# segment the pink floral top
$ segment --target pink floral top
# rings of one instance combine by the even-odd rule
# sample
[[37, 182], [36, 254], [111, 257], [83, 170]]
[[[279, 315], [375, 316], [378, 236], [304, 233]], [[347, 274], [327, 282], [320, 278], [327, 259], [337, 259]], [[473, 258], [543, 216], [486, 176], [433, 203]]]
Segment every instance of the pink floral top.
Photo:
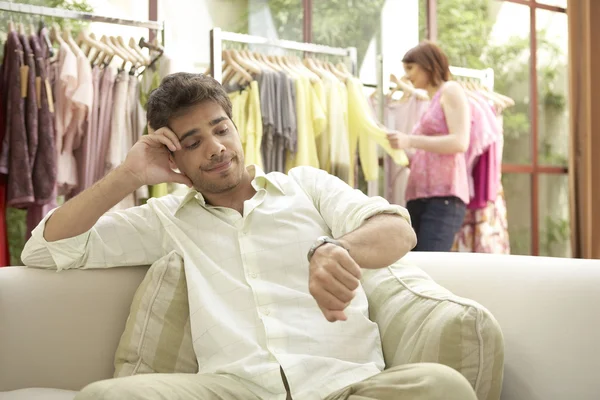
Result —
[[[410, 174], [406, 190], [406, 201], [424, 198], [453, 196], [457, 197], [467, 204], [470, 200], [466, 160], [464, 153], [448, 154], [439, 154], [418, 149], [411, 158], [410, 167]], [[416, 135], [423, 135], [432, 136], [449, 134], [449, 130], [441, 103], [441, 94], [443, 89], [441, 88], [432, 99], [428, 108], [421, 118], [420, 122], [415, 126], [412, 133]]]

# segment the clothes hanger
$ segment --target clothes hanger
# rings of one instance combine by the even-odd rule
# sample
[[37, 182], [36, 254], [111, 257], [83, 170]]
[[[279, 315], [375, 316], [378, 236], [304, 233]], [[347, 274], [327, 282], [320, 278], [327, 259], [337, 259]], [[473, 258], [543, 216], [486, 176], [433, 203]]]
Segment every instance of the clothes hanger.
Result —
[[30, 14], [29, 17], [29, 35], [32, 36], [36, 36], [37, 34], [33, 21], [33, 15]]
[[109, 39], [115, 47], [119, 48], [123, 53], [130, 57], [130, 60], [133, 61], [133, 66], [138, 67], [144, 65], [145, 60], [138, 55], [134, 50], [129, 47], [125, 45], [124, 40], [121, 36], [118, 37], [112, 36]]
[[88, 54], [88, 59], [91, 61], [92, 65], [98, 65], [103, 67], [109, 65], [111, 61], [115, 56], [115, 52], [108, 46], [98, 40], [93, 32], [88, 34], [84, 34], [94, 43], [98, 43], [98, 50], [94, 56]]
[[[100, 40], [102, 43], [106, 45], [113, 50], [114, 54], [115, 55], [119, 57], [123, 62], [121, 69], [125, 69], [125, 67], [128, 62], [133, 65], [135, 64], [135, 61], [131, 59], [131, 57], [120, 49], [112, 44], [109, 38], [105, 35], [103, 35]], [[112, 60], [115, 57], [111, 57], [111, 62]]]
[[252, 76], [242, 67], [234, 60], [229, 50], [223, 50], [222, 55], [227, 64], [231, 66], [235, 73], [234, 77], [241, 79], [247, 83], [253, 80]]
[[340, 62], [337, 65], [336, 63], [336, 67], [346, 78], [347, 79], [352, 78], [353, 76], [348, 70], [345, 64]]
[[422, 92], [417, 90], [411, 84], [407, 82], [403, 79], [398, 79], [393, 72], [390, 76], [390, 81], [397, 86], [392, 90], [392, 93], [396, 91], [400, 91], [400, 90], [404, 92], [403, 99], [407, 99], [404, 97], [408, 94], [409, 95], [416, 95], [418, 100], [429, 100], [429, 98], [426, 94]]
[[48, 29], [45, 29], [46, 27], [44, 20], [40, 17], [40, 20], [38, 25], [39, 27], [40, 34], [45, 43], [49, 53], [50, 58], [54, 58], [55, 52], [50, 39]]
[[257, 59], [262, 60], [264, 64], [269, 66], [272, 69], [278, 72], [285, 72], [281, 67], [271, 61], [265, 54], [261, 53], [254, 53], [254, 55]]
[[14, 32], [15, 30], [15, 25], [12, 19], [12, 14], [10, 14], [8, 22], [8, 32]]
[[[140, 65], [146, 66], [148, 65], [150, 60], [146, 57], [144, 55], [141, 51], [141, 48], [138, 53], [137, 48], [131, 47], [132, 39], [131, 37], [129, 43], [126, 43], [124, 38], [121, 36], [117, 36], [117, 40], [120, 44], [122, 48], [127, 50], [138, 60]], [[133, 43], [135, 44], [135, 42], [133, 39]]]
[[75, 41], [72, 36], [70, 27], [66, 26], [65, 25], [62, 35], [64, 42], [67, 43], [73, 52], [76, 53], [80, 50], [81, 50]]
[[[114, 56], [114, 51], [107, 46], [91, 37], [83, 30], [81, 30], [78, 36], [77, 42], [80, 48], [84, 45], [88, 46], [89, 50], [86, 52], [84, 52], [90, 61], [95, 60], [100, 53], [104, 53], [105, 55]], [[93, 54], [92, 50], [97, 51]]]
[[324, 63], [324, 64], [329, 71], [330, 72], [332, 73], [339, 79], [343, 82], [345, 82], [347, 78], [347, 76], [346, 76], [334, 66], [331, 62], [328, 61]]
[[249, 59], [253, 61], [261, 70], [265, 70], [269, 72], [276, 72], [273, 68], [262, 60], [261, 60], [255, 56], [255, 54], [246, 49], [242, 51], [242, 55], [243, 54]]
[[315, 61], [312, 57], [305, 57], [302, 62], [305, 67], [307, 68], [322, 79], [326, 77], [332, 77], [337, 79], [337, 77], [333, 76], [330, 72], [324, 69], [320, 66]]
[[234, 49], [227, 50], [234, 61], [238, 64], [245, 70], [251, 73], [256, 75], [260, 75], [262, 71], [259, 67], [252, 62], [245, 58], [239, 51]]
[[61, 36], [60, 26], [55, 22], [54, 22], [50, 31], [50, 36], [51, 40], [55, 43], [57, 43], [62, 46], [63, 45], [67, 45]]
[[150, 64], [151, 60], [150, 56], [145, 54], [142, 49], [132, 36], [128, 43], [129, 47], [135, 51], [144, 61], [144, 65], [148, 66]]

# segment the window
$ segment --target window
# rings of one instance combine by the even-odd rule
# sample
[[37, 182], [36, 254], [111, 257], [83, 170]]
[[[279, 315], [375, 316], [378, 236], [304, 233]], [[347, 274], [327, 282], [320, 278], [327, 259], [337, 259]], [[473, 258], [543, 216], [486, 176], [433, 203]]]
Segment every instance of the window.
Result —
[[[433, 37], [448, 54], [452, 65], [471, 68], [493, 68], [495, 73], [494, 89], [515, 99], [515, 106], [504, 111], [502, 116], [505, 140], [503, 162], [503, 182], [508, 212], [508, 222], [512, 254], [570, 256], [568, 161], [568, 132], [569, 128], [567, 52], [568, 48], [566, 0], [523, 1], [519, 0], [443, 0], [435, 4], [437, 39]], [[421, 0], [421, 19], [426, 18], [427, 3], [436, 3], [432, 0]]]

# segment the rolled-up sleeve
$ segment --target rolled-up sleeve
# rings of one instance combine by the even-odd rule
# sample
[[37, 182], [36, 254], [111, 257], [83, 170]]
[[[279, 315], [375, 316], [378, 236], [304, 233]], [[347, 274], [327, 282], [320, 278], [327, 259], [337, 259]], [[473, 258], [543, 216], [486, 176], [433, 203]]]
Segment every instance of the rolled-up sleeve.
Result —
[[309, 167], [296, 167], [288, 173], [303, 189], [312, 200], [314, 204], [329, 227], [334, 238], [338, 238], [358, 228], [368, 219], [379, 214], [395, 214], [404, 218], [410, 227], [411, 222], [408, 211], [402, 206], [391, 204], [380, 196], [369, 197], [359, 190], [353, 188], [338, 178], [322, 170]]
[[47, 241], [44, 237], [46, 223], [56, 209], [49, 213], [32, 232], [32, 235], [24, 247], [21, 258], [25, 266], [60, 270], [78, 268], [106, 268], [122, 266], [150, 265], [164, 254], [163, 235], [158, 216], [147, 204], [121, 211], [105, 213], [89, 231], [73, 237], [51, 242]]

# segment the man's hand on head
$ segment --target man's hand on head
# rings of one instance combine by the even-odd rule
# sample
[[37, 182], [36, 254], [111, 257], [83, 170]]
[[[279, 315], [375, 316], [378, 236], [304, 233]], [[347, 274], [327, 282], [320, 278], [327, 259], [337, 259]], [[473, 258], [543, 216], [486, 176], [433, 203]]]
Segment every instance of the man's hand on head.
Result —
[[191, 187], [192, 184], [189, 178], [183, 174], [174, 171], [175, 164], [173, 158], [173, 153], [182, 149], [177, 135], [167, 127], [165, 127], [155, 130], [148, 125], [148, 134], [141, 137], [139, 141], [135, 143], [128, 153], [125, 161], [121, 166], [128, 174], [138, 181], [140, 185], [153, 185], [168, 182], [180, 183]]
[[309, 269], [309, 290], [311, 294], [315, 299], [326, 319], [331, 322], [348, 320], [344, 311], [354, 297], [354, 292], [360, 285], [361, 272], [360, 268], [350, 255], [348, 251], [341, 247], [327, 243], [317, 249], [310, 260]]

